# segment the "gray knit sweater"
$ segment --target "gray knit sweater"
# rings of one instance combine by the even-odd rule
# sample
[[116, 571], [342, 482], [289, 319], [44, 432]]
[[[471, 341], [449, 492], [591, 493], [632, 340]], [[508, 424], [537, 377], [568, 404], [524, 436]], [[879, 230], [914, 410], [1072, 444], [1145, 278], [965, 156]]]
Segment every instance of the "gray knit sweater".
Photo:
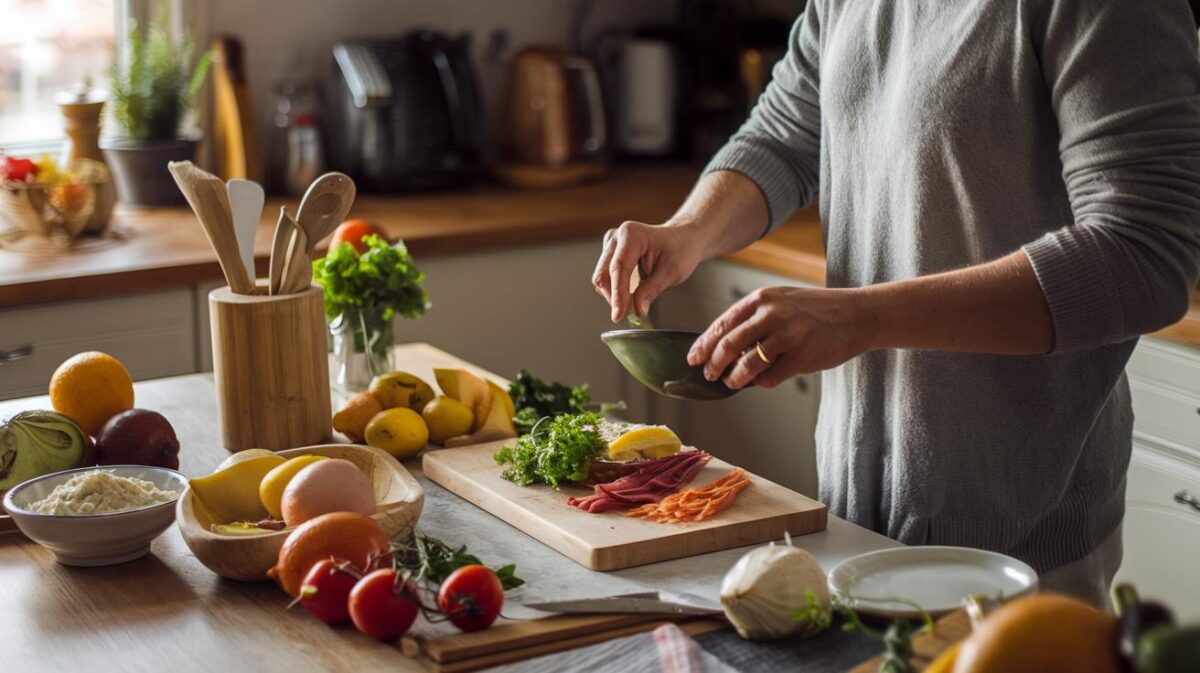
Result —
[[1124, 482], [1131, 446], [1132, 410], [1123, 369], [1138, 336], [1179, 319], [1200, 274], [1200, 64], [1192, 18], [1185, 0], [812, 0], [792, 33], [790, 49], [746, 124], [712, 161], [708, 170], [732, 170], [748, 176], [765, 193], [773, 226], [819, 195], [831, 287], [854, 287], [934, 273], [992, 260], [1020, 248], [1029, 256], [1050, 308], [1056, 334], [1054, 353], [1031, 357], [896, 350], [869, 352], [825, 374], [817, 436], [821, 495], [831, 512], [907, 543], [967, 545], [1010, 553], [1044, 571], [1083, 557], [1115, 530], [1123, 515]]

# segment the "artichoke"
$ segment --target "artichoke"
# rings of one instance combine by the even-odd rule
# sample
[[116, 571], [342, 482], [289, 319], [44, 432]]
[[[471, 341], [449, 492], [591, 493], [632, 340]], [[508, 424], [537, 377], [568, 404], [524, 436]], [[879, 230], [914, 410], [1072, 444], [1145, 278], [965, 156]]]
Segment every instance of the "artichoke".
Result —
[[91, 440], [70, 418], [52, 411], [35, 410], [18, 413], [0, 425], [0, 493], [27, 480], [46, 474], [76, 467], [83, 461], [91, 445]]

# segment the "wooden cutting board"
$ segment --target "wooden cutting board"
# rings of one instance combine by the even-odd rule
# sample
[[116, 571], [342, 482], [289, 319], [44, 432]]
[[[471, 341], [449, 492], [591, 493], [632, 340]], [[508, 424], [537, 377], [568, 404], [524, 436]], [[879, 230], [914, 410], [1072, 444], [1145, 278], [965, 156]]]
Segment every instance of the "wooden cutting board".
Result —
[[[607, 571], [690, 556], [782, 538], [785, 531], [796, 536], [823, 530], [826, 523], [826, 506], [756, 475], [750, 475], [752, 483], [730, 507], [707, 521], [683, 524], [663, 524], [625, 517], [620, 513], [591, 514], [566, 504], [569, 496], [589, 496], [591, 488], [563, 487], [560, 492], [544, 485], [522, 487], [501, 478], [502, 468], [494, 462], [492, 455], [507, 442], [502, 441], [468, 447], [429, 451], [423, 458], [423, 472], [429, 479], [512, 525], [578, 563], [595, 570]], [[733, 466], [713, 457], [689, 486], [702, 486], [729, 472]]]
[[722, 619], [669, 617], [658, 615], [562, 615], [546, 618], [495, 625], [483, 631], [445, 634], [427, 638], [404, 638], [400, 648], [409, 656], [426, 655], [439, 673], [465, 673], [532, 658], [651, 631], [664, 623], [676, 623], [687, 633], [695, 635], [725, 628], [728, 624]]

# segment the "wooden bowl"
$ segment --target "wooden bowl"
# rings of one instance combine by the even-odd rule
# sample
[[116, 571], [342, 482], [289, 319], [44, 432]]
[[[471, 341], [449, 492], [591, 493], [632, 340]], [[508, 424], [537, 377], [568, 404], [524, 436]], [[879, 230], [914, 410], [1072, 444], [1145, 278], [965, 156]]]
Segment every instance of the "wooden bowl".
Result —
[[[248, 537], [221, 535], [211, 532], [211, 524], [219, 523], [188, 487], [178, 501], [176, 519], [185, 543], [203, 564], [218, 575], [235, 580], [260, 581], [267, 579], [267, 571], [276, 564], [280, 550], [291, 529]], [[423, 507], [423, 490], [410, 473], [394, 458], [382, 450], [373, 447], [341, 444], [329, 444], [278, 451], [278, 455], [289, 458], [301, 455], [313, 454], [349, 460], [367, 473], [374, 487], [377, 509], [372, 517], [392, 539], [404, 538], [412, 534]]]

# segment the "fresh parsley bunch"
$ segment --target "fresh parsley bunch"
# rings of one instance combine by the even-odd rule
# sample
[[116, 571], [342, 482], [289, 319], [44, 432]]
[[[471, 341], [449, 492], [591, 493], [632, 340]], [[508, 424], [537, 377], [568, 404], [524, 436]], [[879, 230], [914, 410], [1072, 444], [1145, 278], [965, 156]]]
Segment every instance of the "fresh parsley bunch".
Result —
[[536, 424], [530, 433], [519, 438], [515, 444], [501, 448], [493, 457], [499, 465], [512, 465], [502, 473], [502, 477], [519, 485], [526, 486], [537, 483], [546, 483], [556, 488], [563, 483], [581, 482], [587, 478], [590, 465], [603, 451], [606, 445], [597, 429], [602, 417], [594, 411], [576, 414], [566, 414], [553, 417], [545, 417]]
[[368, 235], [362, 239], [368, 249], [361, 254], [357, 253], [353, 246], [345, 242], [329, 250], [325, 257], [313, 262], [313, 278], [324, 290], [325, 314], [332, 319], [348, 311], [357, 312], [387, 321], [398, 315], [407, 318], [419, 318], [430, 307], [428, 295], [423, 285], [425, 279], [402, 241], [391, 245], [377, 235]]

